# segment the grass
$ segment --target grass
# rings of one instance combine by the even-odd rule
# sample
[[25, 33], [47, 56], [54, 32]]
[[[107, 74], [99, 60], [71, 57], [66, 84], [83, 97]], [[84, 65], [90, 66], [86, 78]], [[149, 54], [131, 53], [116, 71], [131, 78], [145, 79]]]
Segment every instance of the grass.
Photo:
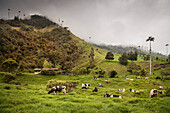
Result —
[[[166, 113], [170, 112], [170, 108], [169, 106], [170, 102], [170, 98], [163, 95], [159, 95], [155, 98], [149, 98], [149, 91], [153, 88], [158, 88], [159, 84], [165, 87], [163, 82], [159, 80], [151, 79], [147, 80], [141, 79], [136, 79], [133, 81], [127, 80], [119, 76], [119, 78], [101, 78], [98, 80], [92, 78], [92, 76], [88, 75], [70, 76], [65, 75], [49, 76], [37, 75], [26, 73], [22, 76], [17, 76], [17, 80], [21, 81], [21, 85], [10, 84], [4, 83], [2, 79], [5, 73], [0, 73], [0, 109], [1, 113], [47, 113], [55, 112], [60, 113], [101, 113], [127, 113], [131, 112], [138, 113], [156, 113], [154, 112], [162, 113]], [[52, 94], [47, 94], [46, 86], [49, 79], [66, 80], [77, 80], [80, 82], [76, 89], [64, 95], [61, 92], [56, 95]], [[115, 98], [104, 98], [103, 95], [107, 92], [113, 94], [118, 94], [124, 97], [123, 99]], [[81, 83], [90, 83], [92, 86], [89, 87], [89, 89], [81, 89]], [[93, 88], [99, 85], [97, 83], [102, 83], [104, 87], [98, 87], [99, 92], [92, 92]], [[140, 91], [140, 94], [136, 94], [128, 91], [129, 88], [135, 89]], [[116, 90], [120, 88], [125, 88], [127, 92], [119, 92]], [[103, 80], [107, 80], [111, 82], [110, 84], [106, 84]], [[8, 90], [3, 87], [9, 86], [12, 87]], [[170, 86], [168, 79], [165, 83]], [[134, 77], [129, 75], [129, 79]]]

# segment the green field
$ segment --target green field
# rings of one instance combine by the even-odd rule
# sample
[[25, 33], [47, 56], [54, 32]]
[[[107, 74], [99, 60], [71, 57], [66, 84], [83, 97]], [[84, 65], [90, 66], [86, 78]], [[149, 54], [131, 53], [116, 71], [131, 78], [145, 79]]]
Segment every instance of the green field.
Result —
[[[9, 84], [3, 82], [4, 73], [2, 71], [0, 74], [0, 112], [3, 113], [49, 113], [53, 112], [58, 113], [126, 113], [130, 112], [139, 113], [170, 113], [170, 106], [169, 108], [170, 101], [170, 97], [166, 97], [165, 95], [159, 94], [158, 97], [153, 98], [149, 98], [149, 94], [150, 90], [154, 88], [158, 89], [160, 85], [164, 87], [164, 91], [166, 90], [166, 86], [170, 86], [170, 80], [166, 80], [163, 82], [160, 80], [156, 80], [153, 76], [146, 80], [144, 78], [138, 79], [134, 79], [136, 77], [132, 75], [127, 76], [135, 80], [131, 81], [126, 79], [124, 79], [122, 75], [117, 78], [109, 78], [107, 77], [103, 78], [99, 78], [99, 80], [93, 79], [92, 75], [81, 75], [77, 76], [59, 75], [53, 76], [35, 75], [30, 73], [26, 73], [21, 76], [17, 76], [17, 79], [14, 81], [19, 81], [21, 85]], [[51, 94], [47, 94], [50, 89], [46, 89], [46, 85], [48, 84], [48, 80], [52, 79], [59, 80], [74, 80], [79, 81], [78, 85], [73, 91], [69, 92], [65, 95], [58, 93], [57, 95]], [[104, 97], [105, 93], [122, 95], [123, 99], [115, 98], [108, 98]], [[81, 89], [81, 83], [88, 83], [92, 85], [87, 89]], [[130, 88], [140, 91], [138, 94], [129, 91]], [[127, 90], [124, 92], [118, 92], [117, 89], [121, 89], [124, 88]], [[97, 86], [99, 91], [97, 92], [91, 92]], [[103, 80], [108, 80], [111, 84], [106, 84]], [[98, 88], [98, 83], [100, 83], [105, 87], [99, 87]], [[6, 89], [7, 86], [10, 86], [10, 89]]]

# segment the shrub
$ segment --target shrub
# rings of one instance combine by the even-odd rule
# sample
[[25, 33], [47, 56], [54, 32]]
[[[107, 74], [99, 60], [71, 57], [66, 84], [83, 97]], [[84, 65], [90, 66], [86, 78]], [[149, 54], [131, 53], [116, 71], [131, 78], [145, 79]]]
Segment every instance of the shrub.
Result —
[[67, 92], [71, 92], [73, 88], [77, 88], [75, 87], [80, 83], [77, 81], [68, 81], [54, 80], [49, 80], [47, 85], [47, 89], [50, 88], [54, 87], [55, 86], [66, 86], [66, 88]]
[[118, 59], [121, 65], [122, 64], [123, 65], [127, 65], [128, 63], [128, 57], [126, 53], [123, 53], [121, 57], [118, 58], [120, 59]]
[[28, 26], [24, 25], [22, 25], [20, 29], [23, 31], [33, 31], [33, 27]]
[[50, 75], [48, 76], [55, 75], [56, 75], [56, 72], [53, 70], [41, 70], [41, 73], [39, 74], [46, 75]]
[[170, 96], [170, 88], [168, 88], [168, 90], [166, 92], [166, 96]]
[[110, 78], [115, 78], [115, 76], [117, 73], [114, 69], [109, 72]]
[[95, 70], [95, 74], [104, 75], [105, 74], [105, 70], [102, 68], [96, 68]]
[[79, 69], [79, 73], [82, 74], [86, 74], [90, 73], [90, 69], [85, 68], [87, 67], [82, 67], [80, 68]]
[[140, 72], [141, 76], [146, 76], [147, 72], [145, 69], [142, 69]]
[[5, 86], [4, 89], [10, 89], [10, 86]]
[[23, 73], [22, 72], [18, 72], [17, 74], [16, 72], [16, 76], [23, 76]]
[[135, 75], [139, 75], [140, 73], [140, 71], [136, 70], [132, 70], [132, 74]]
[[135, 70], [141, 70], [141, 69], [140, 65], [134, 64], [136, 63], [132, 62], [128, 65], [127, 70], [127, 71], [132, 73], [134, 69]]
[[9, 82], [10, 84], [21, 85], [21, 83], [19, 81], [13, 80]]
[[9, 83], [11, 81], [16, 79], [15, 76], [14, 76], [11, 74], [6, 74], [3, 79], [5, 83]]

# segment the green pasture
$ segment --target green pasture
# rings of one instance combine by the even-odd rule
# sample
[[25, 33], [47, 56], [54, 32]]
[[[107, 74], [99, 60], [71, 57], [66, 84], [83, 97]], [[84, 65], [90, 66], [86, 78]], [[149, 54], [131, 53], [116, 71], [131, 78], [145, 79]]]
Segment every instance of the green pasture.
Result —
[[[145, 81], [144, 77], [140, 79], [135, 79], [135, 76], [131, 75], [128, 75], [129, 78], [133, 78], [133, 81], [125, 79], [120, 74], [118, 78], [99, 78], [99, 80], [93, 79], [92, 75], [81, 75], [77, 76], [59, 75], [53, 76], [35, 75], [30, 73], [26, 73], [21, 76], [17, 76], [16, 80], [20, 82], [20, 85], [4, 83], [3, 80], [4, 73], [0, 73], [0, 112], [3, 113], [55, 113], [113, 113], [131, 113], [129, 112], [136, 113], [170, 113], [170, 108], [169, 106], [170, 102], [170, 98], [160, 94], [158, 97], [153, 98], [149, 98], [149, 94], [150, 90], [154, 88], [158, 88], [160, 85], [164, 87], [164, 91], [166, 91], [166, 86], [170, 86], [170, 80], [165, 80], [164, 82], [157, 80], [153, 77], [149, 77], [149, 79]], [[52, 79], [57, 80], [73, 80], [79, 81], [78, 86], [71, 92], [69, 92], [65, 95], [58, 93], [57, 95], [51, 94], [47, 94], [49, 89], [46, 88], [47, 82]], [[114, 98], [108, 98], [104, 97], [105, 93], [121, 95], [124, 99]], [[81, 89], [81, 83], [88, 83], [92, 85], [88, 89]], [[140, 92], [136, 93], [129, 92], [130, 87], [131, 88]], [[127, 90], [124, 92], [118, 92], [117, 89], [121, 89], [124, 88]], [[91, 92], [96, 86], [99, 91], [97, 92]], [[111, 84], [107, 84], [103, 81], [108, 80]], [[104, 87], [97, 87], [100, 82]], [[10, 89], [6, 89], [7, 86], [10, 86]]]

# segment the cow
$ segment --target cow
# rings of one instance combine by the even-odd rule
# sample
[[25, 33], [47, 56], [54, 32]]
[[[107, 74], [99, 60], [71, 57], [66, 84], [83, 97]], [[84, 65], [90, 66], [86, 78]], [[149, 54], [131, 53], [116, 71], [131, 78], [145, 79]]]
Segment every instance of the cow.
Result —
[[99, 75], [98, 78], [104, 78], [104, 76], [103, 75]]
[[89, 87], [87, 87], [92, 85], [90, 84], [82, 84], [82, 89], [89, 89]]
[[123, 98], [119, 95], [117, 95], [107, 94], [107, 93], [103, 96], [105, 97], [109, 97], [114, 98], [112, 97]]
[[163, 86], [159, 86], [159, 89], [162, 90], [163, 88]]
[[95, 89], [91, 92], [98, 92], [98, 90], [96, 86]]
[[100, 82], [98, 85], [99, 87], [103, 87], [103, 86]]
[[105, 83], [107, 84], [111, 83], [107, 80], [105, 80]]
[[136, 79], [140, 79], [140, 76], [137, 76]]
[[154, 97], [158, 95], [158, 93], [157, 89], [152, 89], [150, 92], [150, 96], [149, 94], [150, 98]]
[[121, 89], [118, 89], [119, 92], [125, 92], [125, 88]]
[[164, 91], [158, 91], [159, 94], [165, 94]]
[[136, 92], [136, 90], [130, 89], [128, 90], [131, 92]]
[[47, 93], [49, 94], [53, 92], [56, 96], [57, 92], [64, 92], [62, 93], [66, 94], [66, 86], [56, 86], [52, 87], [52, 89]]

